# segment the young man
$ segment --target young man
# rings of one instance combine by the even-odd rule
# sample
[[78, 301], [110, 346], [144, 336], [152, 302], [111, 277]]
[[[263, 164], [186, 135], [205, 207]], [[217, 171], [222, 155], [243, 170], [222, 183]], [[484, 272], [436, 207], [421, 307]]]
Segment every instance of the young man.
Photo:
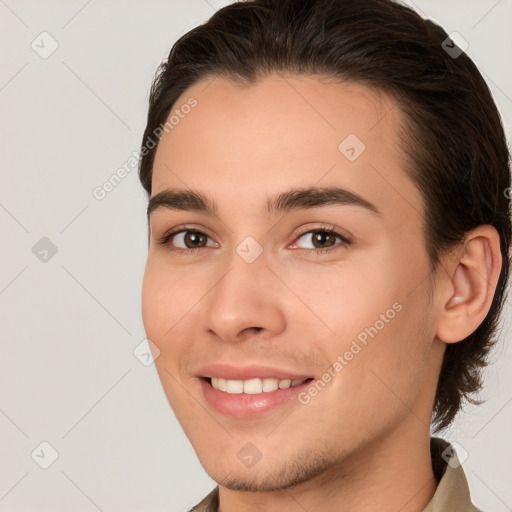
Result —
[[498, 113], [478, 69], [440, 27], [391, 0], [254, 0], [229, 5], [177, 41], [153, 83], [139, 177], [149, 196], [149, 252], [143, 286], [143, 318], [147, 336], [160, 353], [155, 363], [168, 400], [206, 471], [219, 485], [194, 511], [358, 511], [473, 511], [465, 476], [449, 443], [429, 435], [431, 423], [438, 430], [450, 424], [463, 402], [482, 387], [480, 372], [493, 341], [508, 277], [511, 228], [509, 213], [509, 155]]

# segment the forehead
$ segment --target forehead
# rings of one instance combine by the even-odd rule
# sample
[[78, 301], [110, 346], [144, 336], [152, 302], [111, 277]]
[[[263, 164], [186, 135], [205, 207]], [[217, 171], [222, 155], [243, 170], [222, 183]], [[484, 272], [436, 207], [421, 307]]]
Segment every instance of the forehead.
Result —
[[[288, 186], [309, 187], [317, 184], [325, 186], [345, 186], [349, 190], [367, 191], [376, 203], [381, 195], [404, 195], [412, 201], [419, 200], [418, 191], [404, 171], [407, 164], [398, 136], [404, 121], [403, 115], [395, 100], [382, 92], [358, 83], [340, 82], [327, 82], [320, 77], [275, 75], [250, 85], [237, 83], [220, 77], [205, 79], [188, 88], [174, 104], [171, 114], [175, 115], [172, 127], [161, 139], [154, 160], [152, 196], [170, 186], [200, 190], [220, 196], [232, 196], [235, 189], [239, 201], [253, 201], [255, 196], [267, 197]], [[196, 103], [193, 108], [181, 108], [192, 100]]]
[[[288, 143], [292, 144], [294, 152], [307, 152], [319, 147], [320, 139], [328, 137], [327, 144], [341, 140], [349, 134], [354, 134], [372, 146], [373, 139], [378, 139], [381, 133], [386, 133], [387, 142], [393, 142], [396, 129], [403, 123], [402, 115], [395, 101], [380, 90], [352, 82], [328, 82], [321, 77], [272, 75], [254, 84], [240, 83], [220, 77], [204, 79], [187, 89], [176, 101], [168, 118], [172, 120], [170, 130], [164, 136], [164, 144], [178, 144], [184, 138], [201, 142], [201, 147], [206, 148], [211, 140], [215, 138], [215, 145], [222, 136], [235, 136], [230, 147], [231, 155], [237, 148], [236, 142], [244, 144], [243, 150], [249, 150], [251, 138], [266, 139], [265, 148], [255, 148], [260, 154], [266, 148], [271, 151], [279, 144], [282, 149], [288, 149]], [[296, 142], [307, 139], [314, 143], [298, 149]], [[197, 105], [192, 109], [187, 105], [193, 99]], [[217, 153], [223, 148], [217, 147]]]

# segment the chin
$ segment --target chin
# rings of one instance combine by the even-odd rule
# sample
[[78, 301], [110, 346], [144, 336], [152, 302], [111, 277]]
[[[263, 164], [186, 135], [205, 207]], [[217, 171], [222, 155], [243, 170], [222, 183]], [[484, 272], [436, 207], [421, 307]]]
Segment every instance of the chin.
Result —
[[230, 467], [226, 464], [219, 467], [218, 462], [209, 467], [201, 462], [208, 475], [221, 486], [234, 491], [253, 492], [265, 492], [285, 490], [321, 476], [334, 468], [337, 462], [334, 458], [332, 452], [323, 454], [321, 453], [301, 450], [296, 457], [281, 461], [275, 460], [265, 462], [263, 458], [252, 467], [241, 468], [241, 463], [237, 458], [235, 463]]

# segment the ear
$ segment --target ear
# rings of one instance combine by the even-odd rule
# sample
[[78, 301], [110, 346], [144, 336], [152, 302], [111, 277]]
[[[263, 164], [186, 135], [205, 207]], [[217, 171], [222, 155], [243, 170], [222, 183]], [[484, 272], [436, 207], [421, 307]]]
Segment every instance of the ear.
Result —
[[462, 248], [457, 250], [455, 262], [450, 264], [450, 271], [444, 279], [448, 279], [448, 298], [443, 305], [439, 318], [436, 336], [445, 343], [454, 343], [464, 339], [475, 331], [485, 318], [491, 306], [501, 270], [502, 260], [499, 235], [496, 229], [490, 225], [481, 225], [468, 233]]

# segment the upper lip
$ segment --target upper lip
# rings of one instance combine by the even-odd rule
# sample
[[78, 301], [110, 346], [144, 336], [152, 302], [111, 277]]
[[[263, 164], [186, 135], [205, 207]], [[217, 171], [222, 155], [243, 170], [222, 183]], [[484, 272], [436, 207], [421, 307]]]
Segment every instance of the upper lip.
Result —
[[255, 378], [275, 378], [279, 380], [283, 380], [288, 379], [292, 380], [307, 379], [312, 377], [311, 375], [287, 370], [281, 368], [258, 365], [235, 366], [227, 364], [218, 363], [202, 366], [196, 373], [197, 377], [207, 378], [212, 377], [223, 378], [227, 380], [247, 380]]

